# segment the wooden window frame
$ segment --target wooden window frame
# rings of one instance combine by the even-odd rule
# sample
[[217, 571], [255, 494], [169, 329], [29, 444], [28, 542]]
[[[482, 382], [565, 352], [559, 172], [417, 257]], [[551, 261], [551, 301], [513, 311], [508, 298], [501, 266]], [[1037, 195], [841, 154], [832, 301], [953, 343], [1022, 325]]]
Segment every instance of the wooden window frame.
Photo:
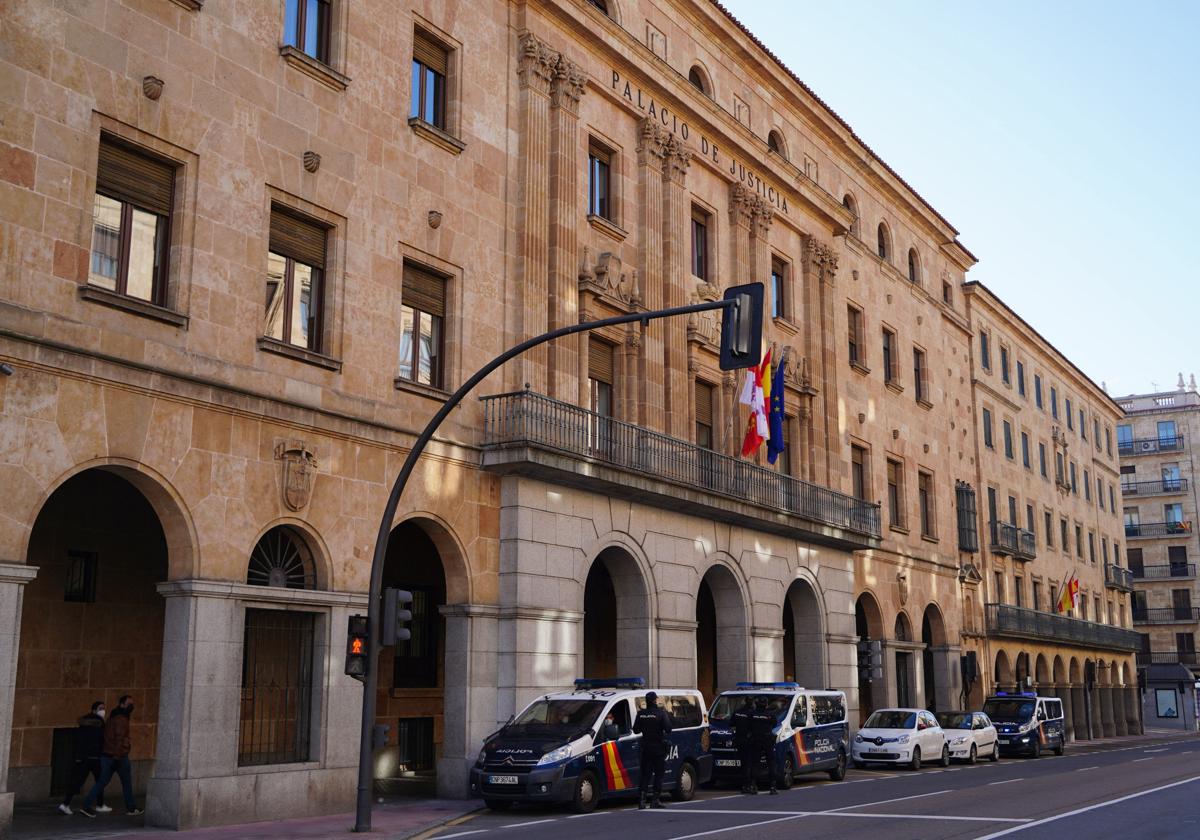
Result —
[[[447, 324], [447, 284], [451, 280], [442, 273], [410, 260], [405, 260], [401, 299], [401, 317], [406, 309], [410, 310], [413, 333], [410, 343], [409, 376], [403, 376], [398, 368], [396, 379], [402, 382], [443, 390], [445, 386], [445, 355]], [[421, 337], [419, 329], [420, 315], [427, 315], [436, 329], [437, 336], [433, 362], [430, 366], [430, 383], [419, 382]], [[423, 307], [414, 289], [410, 294], [414, 300], [404, 294], [404, 286], [409, 285], [410, 279], [414, 285], [418, 282], [441, 282], [440, 312], [435, 311], [438, 307], [429, 295], [424, 296], [427, 301]]]
[[937, 540], [936, 501], [936, 493], [934, 489], [934, 474], [927, 470], [918, 468], [918, 496], [921, 537], [932, 540]]
[[710, 249], [709, 226], [713, 215], [694, 204], [691, 209], [691, 268], [693, 276], [705, 282], [709, 282]]
[[772, 255], [771, 262], [771, 296], [772, 318], [788, 320], [789, 316], [789, 308], [790, 296], [788, 287], [790, 278], [789, 263], [780, 257]]
[[[452, 50], [439, 39], [423, 29], [417, 27], [414, 31], [414, 44], [411, 65], [413, 77], [410, 81], [410, 119], [415, 119], [432, 126], [444, 132], [449, 132], [449, 107], [450, 57]], [[433, 114], [426, 114], [427, 86], [431, 74], [434, 78]], [[435, 67], [434, 53], [438, 54], [440, 60]]]
[[889, 456], [886, 460], [887, 482], [887, 503], [890, 529], [904, 532], [908, 531], [907, 511], [905, 493], [905, 476], [904, 461]]
[[[284, 309], [282, 338], [267, 335], [265, 321], [262, 335], [267, 339], [280, 342], [288, 347], [304, 349], [317, 354], [324, 354], [326, 350], [325, 328], [327, 316], [326, 309], [329, 297], [327, 279], [329, 256], [329, 238], [331, 230], [327, 225], [280, 204], [271, 203], [271, 227], [276, 228], [276, 214], [292, 221], [322, 231], [324, 237], [320, 265], [314, 265], [318, 260], [304, 259], [277, 239], [274, 231], [269, 235], [268, 252], [284, 259]], [[292, 301], [295, 279], [295, 267], [298, 263], [311, 269], [313, 280], [310, 296], [310, 307], [316, 311], [310, 326], [307, 345], [294, 344], [291, 340], [292, 314]]]
[[913, 356], [914, 385], [916, 402], [921, 405], [927, 407], [931, 406], [929, 374], [930, 368], [928, 361], [928, 355], [924, 348], [914, 345], [912, 350]]
[[[594, 138], [589, 138], [587, 182], [587, 212], [589, 216], [600, 218], [616, 224], [615, 204], [613, 190], [613, 161], [616, 154], [609, 148]], [[603, 189], [603, 196], [599, 195], [601, 185]]]
[[285, 45], [290, 46], [307, 56], [326, 65], [331, 64], [331, 44], [332, 10], [333, 0], [317, 0], [318, 10], [316, 49], [317, 54], [309, 53], [304, 46], [309, 25], [308, 16], [308, 2], [304, 0], [296, 0], [295, 17], [295, 43], [287, 43], [286, 30], [289, 22], [286, 4], [284, 9]]

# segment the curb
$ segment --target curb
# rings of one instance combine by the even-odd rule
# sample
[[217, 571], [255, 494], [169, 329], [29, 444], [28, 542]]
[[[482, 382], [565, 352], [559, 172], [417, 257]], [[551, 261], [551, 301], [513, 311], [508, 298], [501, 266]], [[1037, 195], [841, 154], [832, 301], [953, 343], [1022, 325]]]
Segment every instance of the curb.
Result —
[[457, 824], [485, 811], [485, 807], [477, 807], [456, 815], [445, 817], [418, 827], [408, 829], [397, 834], [388, 835], [389, 840], [424, 840], [430, 833], [448, 825]]

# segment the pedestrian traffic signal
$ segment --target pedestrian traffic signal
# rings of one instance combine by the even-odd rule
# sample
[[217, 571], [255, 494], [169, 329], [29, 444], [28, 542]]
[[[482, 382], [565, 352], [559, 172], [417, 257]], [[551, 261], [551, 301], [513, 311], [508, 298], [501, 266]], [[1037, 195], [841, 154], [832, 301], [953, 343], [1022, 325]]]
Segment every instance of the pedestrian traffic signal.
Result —
[[348, 635], [345, 668], [345, 674], [361, 681], [365, 680], [367, 672], [369, 650], [368, 617], [360, 615], [350, 615], [348, 623]]
[[395, 588], [386, 588], [384, 592], [383, 622], [381, 628], [381, 641], [383, 646], [392, 646], [401, 641], [405, 641], [411, 639], [411, 632], [405, 624], [412, 620], [412, 614], [408, 607], [412, 605], [413, 597], [411, 592]]
[[742, 369], [759, 365], [762, 353], [762, 326], [764, 299], [764, 285], [759, 282], [730, 287], [724, 294], [725, 301], [734, 300], [735, 304], [722, 310], [720, 357], [719, 365], [721, 370]]

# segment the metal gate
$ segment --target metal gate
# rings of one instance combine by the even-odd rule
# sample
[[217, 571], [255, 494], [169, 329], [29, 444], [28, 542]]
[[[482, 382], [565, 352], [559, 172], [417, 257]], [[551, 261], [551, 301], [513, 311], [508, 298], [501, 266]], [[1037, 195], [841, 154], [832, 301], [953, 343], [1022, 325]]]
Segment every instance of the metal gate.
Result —
[[238, 761], [241, 766], [301, 762], [309, 760], [311, 717], [313, 650], [315, 614], [278, 610], [246, 609]]

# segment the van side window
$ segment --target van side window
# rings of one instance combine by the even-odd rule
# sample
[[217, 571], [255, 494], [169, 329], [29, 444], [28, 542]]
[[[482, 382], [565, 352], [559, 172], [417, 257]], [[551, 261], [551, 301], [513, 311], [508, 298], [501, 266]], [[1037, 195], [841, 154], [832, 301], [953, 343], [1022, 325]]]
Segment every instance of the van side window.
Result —
[[1038, 720], [1047, 720], [1047, 713], [1046, 704], [1038, 704], [1037, 715]]
[[629, 701], [625, 699], [621, 699], [614, 703], [611, 710], [615, 723], [621, 735], [623, 736], [631, 732]]
[[815, 725], [821, 725], [841, 722], [845, 717], [845, 709], [841, 697], [837, 695], [816, 696], [812, 697], [813, 721]]
[[[667, 695], [660, 698], [660, 704], [670, 717], [674, 728], [680, 728], [697, 727], [703, 725], [703, 715], [697, 697], [690, 695]], [[644, 707], [644, 697], [639, 700]]]
[[791, 724], [792, 728], [801, 728], [807, 724], [808, 713], [808, 698], [802, 695], [796, 698]]

